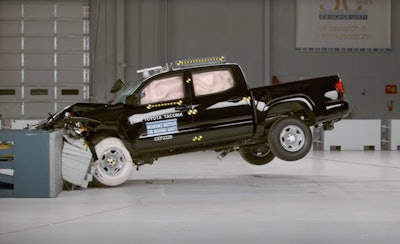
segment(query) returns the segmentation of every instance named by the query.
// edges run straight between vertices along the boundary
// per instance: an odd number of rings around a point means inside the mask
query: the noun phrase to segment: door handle
[[[234,103],[238,102],[242,100],[242,97],[235,96],[230,98],[226,101],[230,102],[234,102]]]
[[[184,104],[177,106],[174,108],[178,111],[183,111],[183,112],[188,110],[189,108],[189,106]]]

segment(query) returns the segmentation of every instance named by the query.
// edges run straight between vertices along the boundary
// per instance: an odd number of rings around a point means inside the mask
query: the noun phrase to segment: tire
[[[259,145],[259,147],[246,148],[240,149],[240,154],[243,159],[250,164],[254,165],[258,165],[258,166],[267,164],[271,162],[275,157],[275,156],[272,152],[267,146],[263,145]]]
[[[310,151],[312,143],[312,135],[309,127],[305,123],[300,120],[296,118],[285,118],[277,121],[272,125],[268,133],[268,139],[271,150],[277,157],[283,160],[288,161],[293,161],[298,160],[302,158]]]
[[[94,175],[93,175],[96,180],[103,185],[108,186],[116,186],[121,184],[125,182],[130,176],[133,170],[133,163],[132,158],[129,152],[126,148],[122,141],[118,138],[114,137],[108,137],[98,142],[95,146],[95,151],[97,155],[98,160],[94,162],[95,171],[94,169]]]

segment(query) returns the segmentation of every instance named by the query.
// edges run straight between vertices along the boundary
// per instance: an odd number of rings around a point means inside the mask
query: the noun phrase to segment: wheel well
[[[102,131],[97,131],[92,134],[85,139],[90,142],[93,146],[95,145],[103,139],[109,137],[115,137],[120,138],[116,131],[112,130],[100,130]]]
[[[288,102],[277,104],[272,107],[268,110],[268,113],[267,118],[280,117],[287,117],[287,116],[300,118],[302,120],[308,125],[310,126],[315,123],[314,122],[314,118],[313,114],[310,109],[304,102],[296,101],[291,101],[293,102]]]

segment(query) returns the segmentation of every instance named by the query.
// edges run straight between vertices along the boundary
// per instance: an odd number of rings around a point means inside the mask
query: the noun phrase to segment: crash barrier
[[[400,120],[377,120],[373,119],[353,120],[342,120],[336,123],[333,131],[324,131],[319,128],[313,130],[313,150],[327,150],[331,151],[348,150],[400,150]]]
[[[62,179],[76,186],[87,188],[89,184],[93,179],[94,169],[91,165],[92,155],[87,144],[85,143],[84,139],[75,139],[68,136],[64,134],[64,144],[62,152]]]
[[[42,120],[11,120],[11,129],[24,129],[31,128],[40,122]]]
[[[22,130],[0,130],[0,197],[42,198],[55,197],[62,191],[63,183],[61,175],[61,153],[63,140],[61,131],[48,132],[46,131]]]

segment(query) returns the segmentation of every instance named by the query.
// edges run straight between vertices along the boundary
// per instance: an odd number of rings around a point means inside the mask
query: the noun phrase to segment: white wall
[[[400,50],[398,46],[400,35],[398,31],[400,23],[400,16],[396,14],[400,11],[400,1],[392,1],[392,51],[386,53],[295,52],[295,0],[222,0],[216,1],[206,0],[202,1],[190,0],[139,0],[119,1],[91,0],[92,34],[96,33],[96,38],[91,38],[95,59],[93,74],[93,95],[104,100],[110,99],[114,96],[108,93],[121,68],[121,64],[116,61],[116,53],[122,49],[125,55],[124,79],[129,82],[136,80],[136,70],[143,67],[160,65],[179,58],[227,55],[228,61],[240,63],[247,76],[250,86],[257,86],[270,83],[272,75],[277,75],[282,81],[335,74],[340,74],[345,83],[346,94],[352,109],[351,118],[372,118],[389,119],[400,118],[400,95],[384,95],[384,84],[397,84],[400,89]],[[116,24],[119,15],[116,10],[118,4],[124,4],[124,27]],[[387,100],[392,100],[394,104],[393,112],[388,112]],[[116,44],[120,38],[124,39],[124,48]],[[124,36],[117,35],[117,28],[123,28]]]

